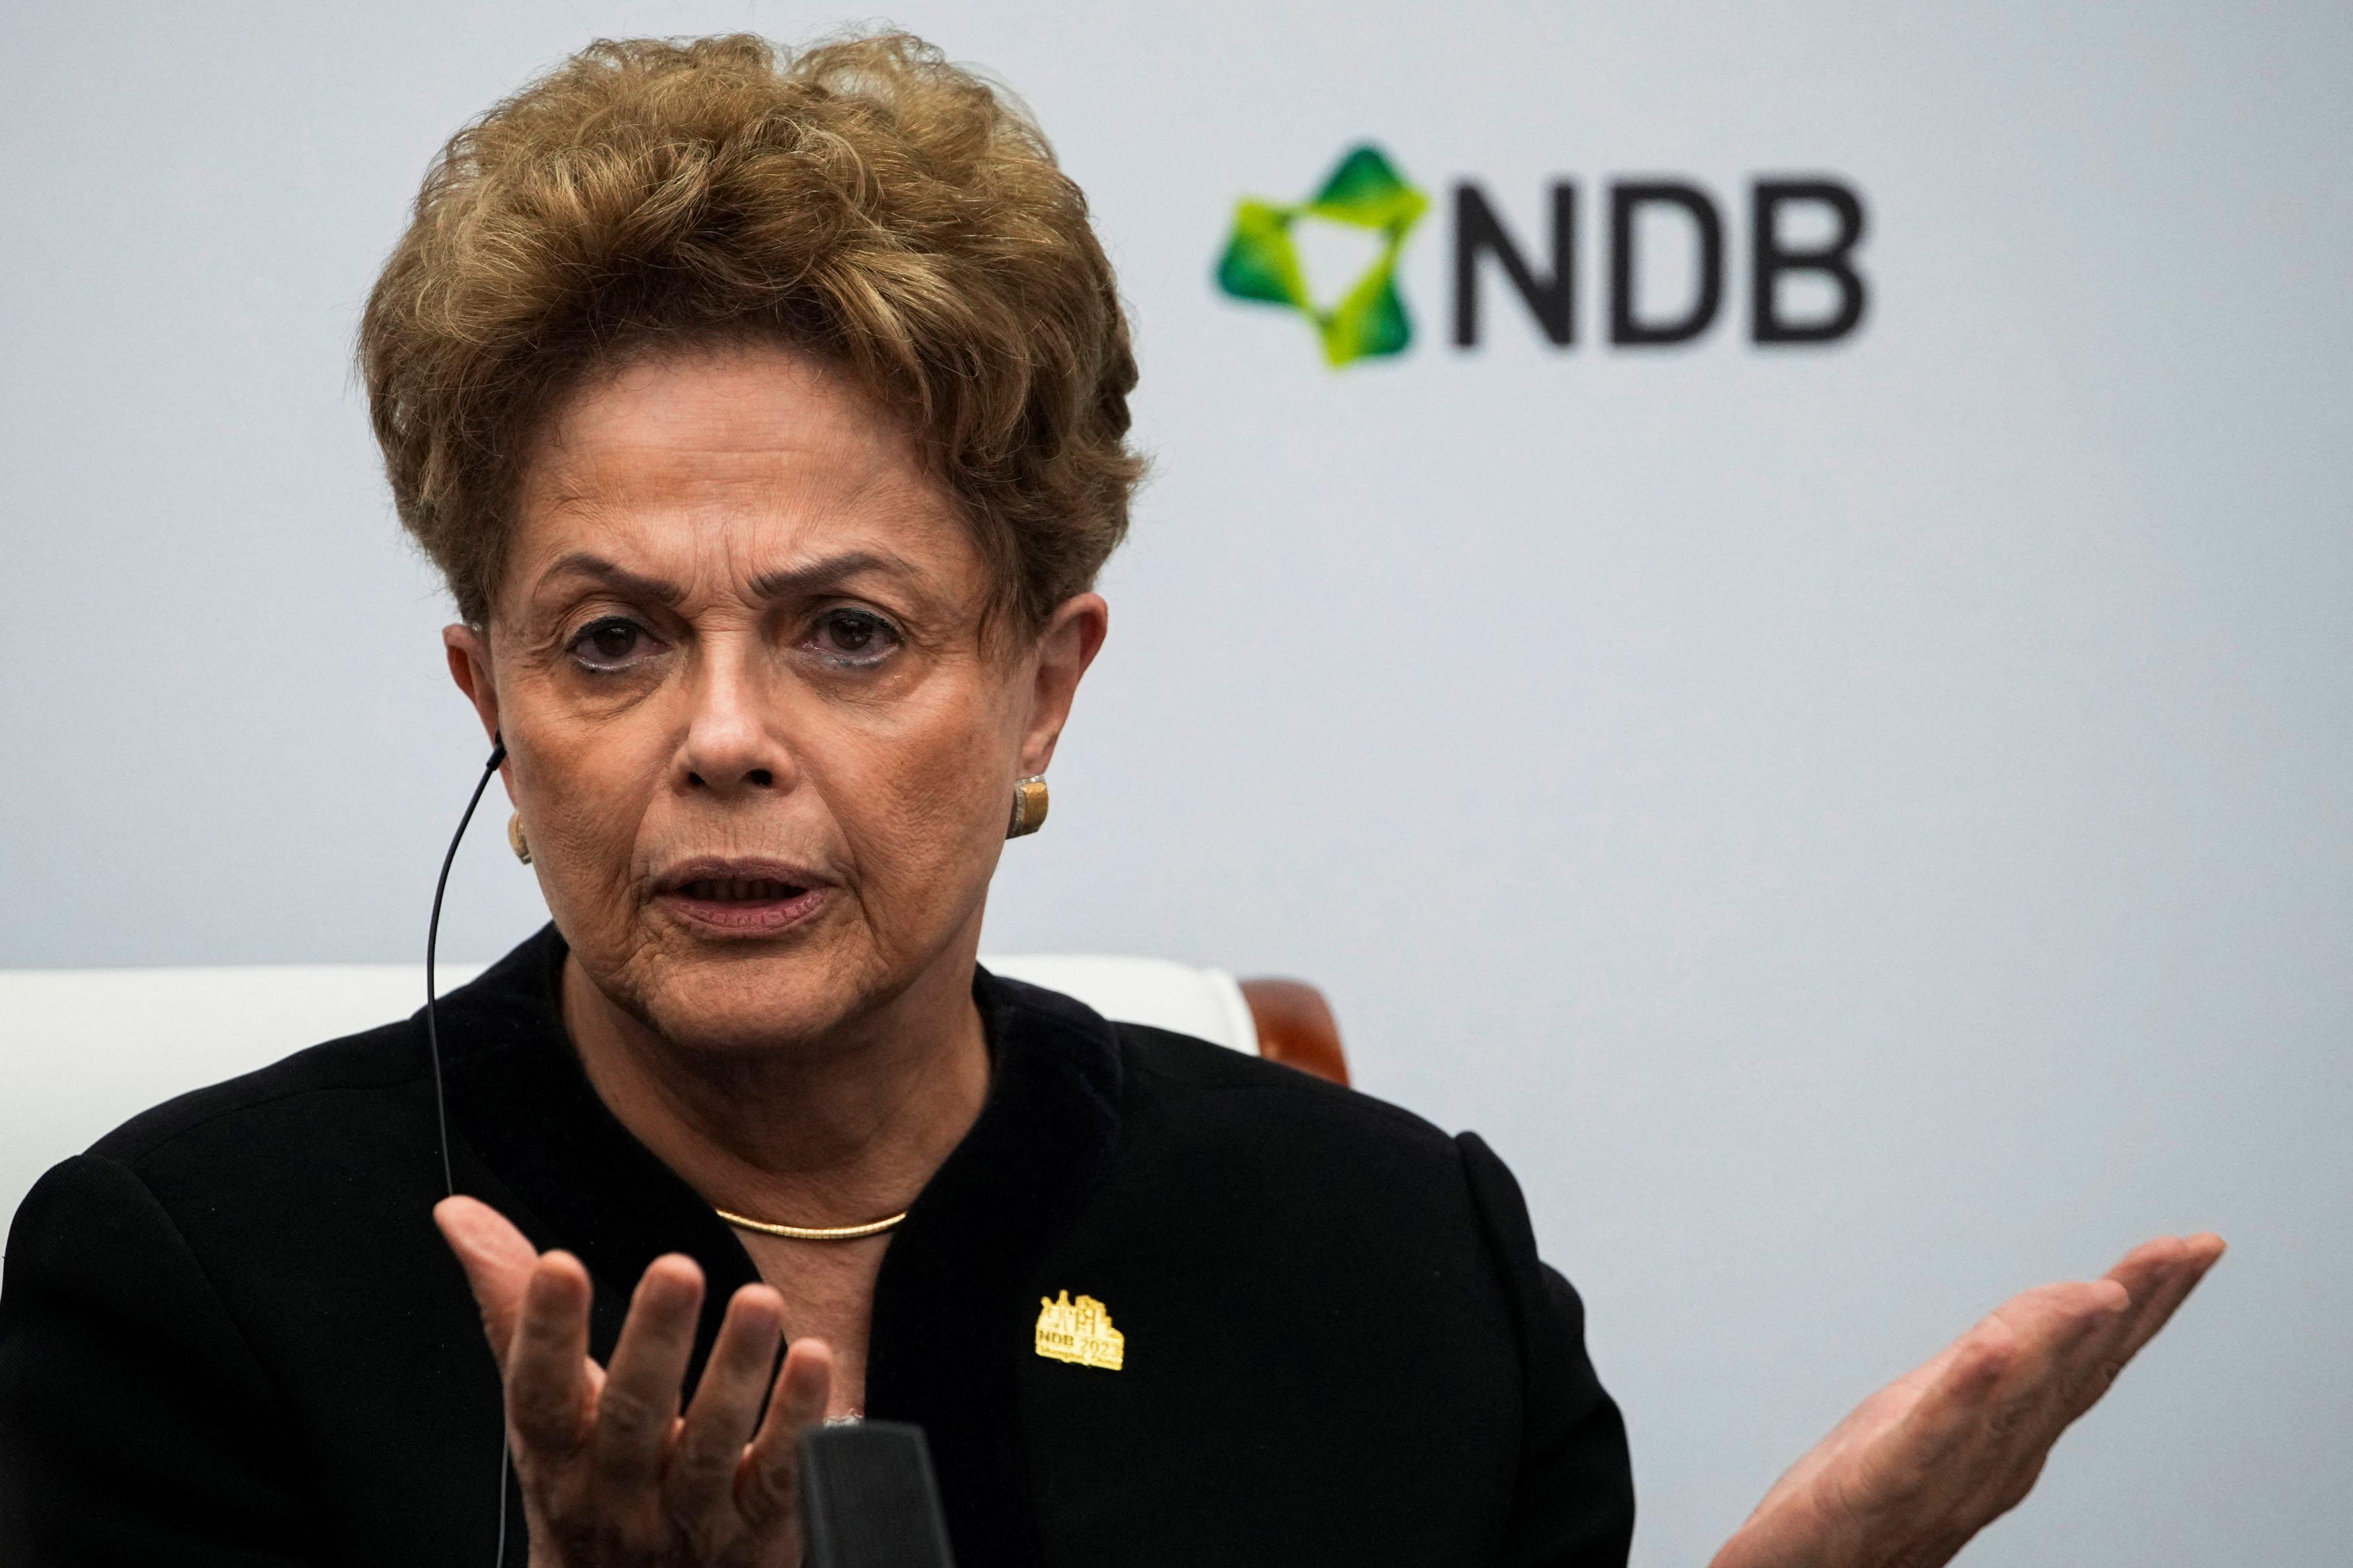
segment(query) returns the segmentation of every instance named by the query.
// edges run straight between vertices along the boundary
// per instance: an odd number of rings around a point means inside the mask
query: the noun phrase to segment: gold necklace
[[[822,1242],[852,1240],[885,1233],[894,1228],[907,1217],[907,1210],[875,1221],[851,1226],[822,1227],[806,1227],[765,1222],[720,1209],[713,1209],[720,1218],[732,1226],[786,1239]]]

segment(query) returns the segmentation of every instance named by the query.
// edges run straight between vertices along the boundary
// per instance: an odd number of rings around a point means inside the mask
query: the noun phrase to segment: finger
[[[1989,1426],[1996,1436],[2010,1438],[2022,1449],[2045,1449],[2070,1418],[2069,1403],[2089,1370],[2098,1363],[2103,1343],[2131,1306],[2128,1292],[2114,1280],[2049,1285],[2021,1294],[1996,1311],[2020,1333],[2021,1353],[1989,1411]]]
[[[2165,1236],[2150,1239],[2133,1248],[2108,1271],[2106,1277],[2125,1286],[2138,1300],[2155,1287],[2163,1277],[2178,1268],[2188,1257],[2187,1245],[2176,1237]]]
[[[2084,1369],[2071,1405],[2071,1419],[2081,1415],[2100,1399],[2130,1361],[2162,1328],[2225,1250],[2221,1237],[2203,1233],[2185,1240],[2163,1237],[2135,1249],[2106,1276],[2131,1292],[2132,1305],[2096,1346],[2096,1359]]]
[[[1906,1416],[1867,1478],[1872,1493],[1908,1499],[1932,1485],[1957,1499],[2012,1472],[2017,1450],[2034,1446],[2047,1422],[2035,1417],[2059,1397],[2052,1384],[2063,1359],[2124,1307],[2124,1292],[2111,1283],[2051,1285],[2022,1293],[1996,1310],[1934,1362],[1942,1367]]]
[[[2129,1303],[2123,1287],[2105,1279],[2041,1287],[2007,1301],[1988,1320],[2011,1334],[2010,1355],[1997,1375],[1973,1391],[1975,1408],[1947,1407],[1947,1450],[1936,1459],[1935,1485],[1944,1522],[1963,1541],[2021,1501],[2031,1487],[2052,1446],[2073,1417],[2069,1402],[2086,1365],[2096,1363],[2098,1344]]]
[[[2128,1291],[2132,1304],[2126,1314],[2106,1332],[2102,1348],[2102,1377],[2094,1381],[2101,1389],[2129,1356],[2136,1329],[2151,1312],[2166,1310],[2168,1302],[2178,1300],[2189,1268],[2190,1255],[2185,1243],[2174,1237],[2158,1237],[2136,1247],[2105,1276]]]
[[[656,1258],[641,1279],[611,1358],[597,1404],[594,1441],[596,1470],[606,1485],[623,1488],[650,1484],[657,1479],[676,1423],[681,1384],[691,1353],[703,1287],[702,1270],[691,1258],[674,1254]]]
[[[2200,1233],[2185,1239],[2165,1237],[2135,1250],[2109,1274],[2133,1293],[2135,1308],[2123,1354],[2127,1360],[2160,1331],[2184,1300],[2221,1258],[2227,1247],[2221,1237],[2211,1233]],[[2155,1250],[2155,1267],[2132,1268],[2136,1260]]]
[[[553,1458],[575,1454],[586,1440],[595,1392],[587,1353],[592,1287],[586,1268],[570,1254],[557,1251],[541,1258],[527,1278],[506,1369],[506,1407],[517,1447],[530,1455]]]
[[[2111,1279],[2068,1281],[2043,1286],[2018,1294],[1994,1311],[2019,1332],[2021,1349],[2026,1352],[2018,1370],[2022,1374],[2039,1372],[2114,1325],[2131,1306],[2130,1292]]]
[[[783,1331],[783,1303],[774,1289],[756,1284],[742,1287],[732,1299],[705,1368],[675,1439],[665,1476],[665,1489],[681,1517],[694,1517],[728,1498],[771,1380]]]
[[[1840,1510],[1865,1537],[1896,1530],[1909,1544],[1926,1542],[1973,1510],[1973,1500],[2015,1468],[2007,1458],[2006,1408],[2022,1381],[2031,1381],[2049,1330],[2042,1302],[2019,1300],[1987,1316],[1920,1372],[1932,1374],[1909,1410],[1876,1441],[1862,1449],[1837,1495]]]
[[[1865,1476],[1864,1495],[1907,1495],[1925,1478],[1944,1473],[1970,1442],[1982,1440],[1988,1413],[1999,1390],[2024,1352],[2020,1334],[2012,1323],[1997,1313],[1980,1321],[1930,1363],[1939,1369],[1897,1426]]]
[[[481,1315],[487,1337],[502,1370],[522,1310],[525,1284],[539,1256],[536,1248],[512,1224],[491,1206],[468,1196],[453,1195],[434,1205],[435,1222],[465,1273]]]
[[[738,1502],[747,1519],[759,1525],[792,1519],[797,1507],[796,1492],[800,1434],[823,1420],[831,1396],[834,1365],[831,1349],[819,1340],[803,1339],[791,1343],[777,1375],[766,1415],[739,1469],[736,1488]]]

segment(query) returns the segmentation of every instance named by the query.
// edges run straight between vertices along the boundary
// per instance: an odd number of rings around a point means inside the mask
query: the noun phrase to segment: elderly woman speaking
[[[1134,366],[1113,277],[1078,192],[1018,109],[912,38],[887,35],[786,56],[752,38],[596,45],[454,138],[367,304],[359,353],[398,512],[455,595],[447,666],[479,716],[553,923],[435,1009],[161,1107],[45,1177],[15,1223],[0,1307],[0,1552],[10,1564],[776,1564],[800,1560],[795,1468],[804,1427],[868,1415],[921,1425],[962,1565],[1622,1565],[1633,1521],[1624,1428],[1587,1359],[1578,1297],[1539,1259],[1514,1182],[1484,1145],[1341,1088],[987,974],[975,961],[989,883],[1007,839],[1039,826],[1058,740],[1108,622],[1092,580],[1123,534],[1140,464],[1126,444]],[[2148,1244],[2105,1279],[2030,1291],[1868,1404],[1786,1477],[1717,1559],[1726,1568],[1939,1563],[2026,1491],[2049,1448],[2221,1254],[2204,1237]],[[1077,1354],[1040,1354],[1039,1301],[1069,1308]]]

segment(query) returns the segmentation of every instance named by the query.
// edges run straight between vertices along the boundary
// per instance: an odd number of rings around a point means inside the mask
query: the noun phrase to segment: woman
[[[1006,837],[1037,826],[1058,737],[1108,623],[1092,579],[1126,526],[1131,355],[1112,277],[1077,192],[1013,108],[910,38],[884,36],[781,58],[753,39],[597,45],[468,128],[445,151],[367,307],[360,353],[399,512],[455,594],[448,668],[480,718],[554,923],[433,1011],[159,1108],[50,1173],[19,1212],[0,1299],[0,1505],[10,1563],[796,1563],[795,1436],[810,1423],[871,1413],[923,1426],[963,1568],[1020,1563],[1623,1563],[1632,1517],[1622,1426],[1586,1359],[1577,1297],[1538,1260],[1517,1189],[1485,1146],[1347,1091],[986,974],[975,963],[987,886]],[[2220,1255],[2203,1237],[2145,1247],[2104,1281],[2031,1291],[1862,1409],[1786,1479],[1717,1560],[1728,1567],[1939,1563],[2026,1489],[2049,1447]]]

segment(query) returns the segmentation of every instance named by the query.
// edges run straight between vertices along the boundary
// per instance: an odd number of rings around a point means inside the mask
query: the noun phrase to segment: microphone
[[[954,1568],[924,1435],[917,1426],[889,1422],[860,1422],[812,1427],[800,1442],[799,1489],[806,1549],[805,1568]]]

